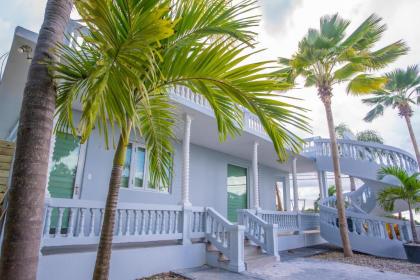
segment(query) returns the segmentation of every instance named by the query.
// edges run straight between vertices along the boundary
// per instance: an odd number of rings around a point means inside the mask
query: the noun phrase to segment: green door
[[[228,206],[228,220],[235,222],[237,221],[237,209],[247,209],[247,169],[245,168],[229,164],[227,172],[227,184]]]
[[[49,177],[48,188],[51,197],[58,198],[73,198],[76,175],[80,151],[80,139],[70,134],[58,132],[56,136],[51,169]],[[58,220],[58,210],[54,208],[51,218],[51,232],[55,234],[55,230]],[[67,208],[64,212],[62,222],[62,233],[65,233],[68,223],[69,214]]]

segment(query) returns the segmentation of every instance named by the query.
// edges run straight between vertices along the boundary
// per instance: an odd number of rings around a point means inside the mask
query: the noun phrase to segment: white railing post
[[[229,232],[229,246],[230,244],[229,251],[230,251],[229,256],[229,270],[240,272],[245,270],[244,257],[244,235],[245,227],[241,225],[234,225],[232,229]]]
[[[184,245],[192,244],[190,235],[191,233],[191,224],[192,208],[188,206],[184,206],[182,212],[182,244]]]
[[[271,224],[265,229],[267,248],[268,252],[267,253],[276,257],[276,260],[280,260],[278,245],[278,225],[276,224]]]

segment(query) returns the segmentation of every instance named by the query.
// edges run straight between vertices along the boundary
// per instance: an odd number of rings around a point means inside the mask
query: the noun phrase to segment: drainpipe
[[[253,171],[253,175],[254,199],[254,209],[258,210],[262,209],[260,208],[259,197],[259,184],[258,165],[258,142],[255,141],[253,145],[253,154],[252,165]]]

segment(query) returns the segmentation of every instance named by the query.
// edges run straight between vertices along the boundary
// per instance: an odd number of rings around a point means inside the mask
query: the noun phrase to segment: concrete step
[[[251,271],[255,269],[260,268],[267,265],[269,266],[273,266],[278,260],[275,256],[273,256],[263,253],[260,247],[259,246],[251,245],[245,245],[244,250],[244,256],[245,266],[247,271]]]

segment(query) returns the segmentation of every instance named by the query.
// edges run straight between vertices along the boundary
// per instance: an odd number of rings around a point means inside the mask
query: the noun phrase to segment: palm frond
[[[348,84],[347,88],[347,92],[352,94],[357,95],[367,94],[372,92],[381,90],[385,85],[387,81],[387,77],[376,77],[366,74],[360,74],[353,78]]]

